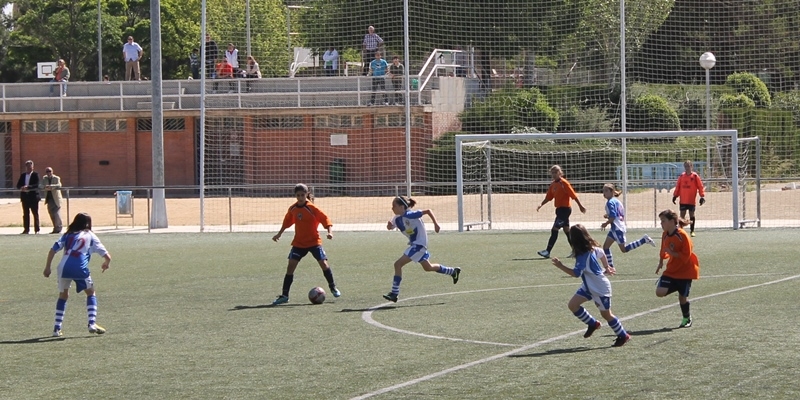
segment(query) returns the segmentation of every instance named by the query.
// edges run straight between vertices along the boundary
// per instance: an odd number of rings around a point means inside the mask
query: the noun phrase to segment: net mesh
[[[449,207],[456,190],[454,139],[455,133],[504,134],[515,132],[593,132],[737,129],[742,137],[761,137],[763,179],[779,188],[800,177],[800,48],[793,32],[800,30],[800,11],[795,0],[751,2],[625,1],[625,62],[620,61],[620,2],[423,0],[409,2],[407,33],[404,29],[403,2],[251,0],[247,2],[208,1],[206,30],[219,49],[210,63],[206,82],[204,144],[207,225],[243,225],[234,230],[261,230],[260,224],[279,223],[258,214],[273,197],[291,202],[293,184],[303,182],[313,187],[319,201],[344,204],[357,200],[384,209],[388,198],[398,193],[431,198],[420,205]],[[562,164],[569,175],[580,171],[588,192],[597,192],[596,182],[615,181],[619,175],[619,150],[613,141],[546,145],[534,152],[518,143],[495,149],[496,179],[515,183],[494,189],[509,194],[543,191],[548,165]],[[701,160],[709,180],[731,178],[721,175],[724,149],[706,145],[704,138],[655,149],[644,139],[632,142],[629,164],[681,163],[684,159]],[[374,56],[368,47],[375,45],[389,65],[395,55],[409,73],[378,77],[365,75]],[[239,52],[233,79],[223,79],[216,69],[230,42]],[[358,207],[342,206],[336,221],[360,225],[365,219]],[[704,52],[714,53],[717,63],[707,70],[698,61]],[[779,220],[780,196],[762,198],[767,209],[774,202],[774,219]],[[258,63],[262,78],[248,74],[248,56]],[[228,197],[242,200],[244,209],[234,207]],[[404,36],[409,38],[409,58],[404,57]],[[455,212],[447,215],[443,223],[454,222]],[[371,40],[369,26],[381,40]],[[479,185],[469,188],[473,195],[481,190]],[[231,218],[234,213],[253,217]],[[649,213],[640,219],[653,221]]]

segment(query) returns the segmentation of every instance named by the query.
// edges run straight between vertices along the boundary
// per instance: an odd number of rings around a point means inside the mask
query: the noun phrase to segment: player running
[[[601,231],[610,226],[609,232],[603,245],[603,249],[607,260],[611,270],[616,272],[613,262],[612,253],[610,249],[612,244],[616,242],[623,253],[638,248],[647,242],[654,247],[656,246],[652,239],[646,234],[639,240],[626,244],[626,233],[625,212],[623,204],[617,198],[621,193],[612,183],[606,183],[603,187],[603,195],[607,202],[605,208],[606,213],[603,217],[608,219],[601,224]]]

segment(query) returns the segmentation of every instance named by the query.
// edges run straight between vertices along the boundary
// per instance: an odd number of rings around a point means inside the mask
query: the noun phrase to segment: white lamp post
[[[710,73],[710,69],[714,67],[716,63],[716,59],[713,53],[709,52],[704,52],[699,59],[700,66],[705,69],[706,85],[706,129],[711,131],[711,116]],[[706,157],[707,168],[709,171],[711,166],[710,149],[710,138],[706,136],[707,159]]]
[[[706,75],[706,129],[709,130],[711,129],[710,105],[710,69],[714,67],[716,62],[715,56],[710,52],[706,52],[701,55],[699,62],[701,67],[705,69]]]

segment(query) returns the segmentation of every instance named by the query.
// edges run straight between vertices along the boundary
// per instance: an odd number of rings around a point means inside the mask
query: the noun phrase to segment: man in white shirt
[[[338,64],[339,54],[333,45],[328,48],[323,55],[324,67],[327,76],[335,76],[338,69]]]
[[[132,36],[127,37],[127,42],[123,47],[123,55],[125,62],[125,80],[131,80],[132,76],[134,80],[141,80],[139,61],[143,55],[143,49],[139,44],[135,42]]]

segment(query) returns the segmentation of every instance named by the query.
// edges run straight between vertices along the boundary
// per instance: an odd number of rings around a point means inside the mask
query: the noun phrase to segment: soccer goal
[[[736,130],[706,131],[622,132],[549,134],[535,133],[480,135],[455,135],[458,220],[459,232],[478,226],[490,229],[549,229],[552,224],[552,211],[535,212],[551,181],[549,169],[552,165],[560,165],[588,212],[582,216],[574,205],[573,221],[591,224],[602,222],[605,199],[600,195],[603,183],[614,183],[622,192],[621,199],[626,208],[628,227],[633,228],[658,228],[658,213],[666,208],[678,209],[672,202],[672,192],[677,178],[684,170],[684,161],[692,160],[694,171],[700,175],[706,189],[706,203],[701,210],[706,227],[739,229],[751,222],[760,227],[760,141],[756,138],[738,139]],[[749,194],[750,189],[755,192],[755,198]]]

